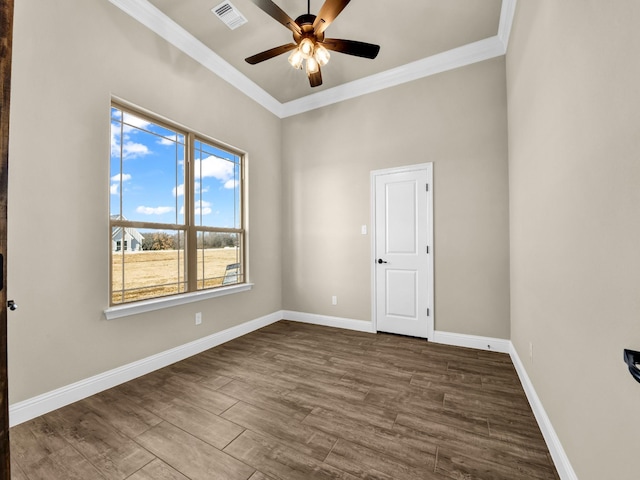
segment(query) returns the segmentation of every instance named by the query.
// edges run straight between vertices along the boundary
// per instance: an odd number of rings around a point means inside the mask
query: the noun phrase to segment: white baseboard
[[[111,370],[12,405],[9,406],[10,426],[14,426],[49,412],[154,371],[212,348],[283,319],[282,310],[271,314],[239,325],[143,359]]]
[[[535,417],[540,428],[559,475],[562,480],[579,480],[567,456],[547,414],[542,404],[513,344],[510,342],[510,355]]]
[[[443,344],[477,349],[489,351],[494,351],[502,353],[510,353],[510,347],[511,343],[509,340],[496,338],[454,333],[435,330],[434,335],[433,342]]]
[[[511,343],[509,340],[439,331],[435,331],[433,339],[428,339],[435,343],[479,349],[504,353],[509,353]],[[322,326],[326,326],[370,333],[377,333],[372,322],[359,320],[293,311],[285,310],[282,311],[283,319]]]
[[[375,333],[372,322],[345,318],[306,313],[293,311],[284,310],[282,311],[283,319],[304,323],[314,324],[315,325],[332,327],[371,333]]]

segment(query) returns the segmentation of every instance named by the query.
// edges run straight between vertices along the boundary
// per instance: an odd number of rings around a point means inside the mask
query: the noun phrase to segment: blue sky
[[[110,178],[111,216],[122,213],[127,220],[184,224],[185,136],[125,112],[112,107],[111,136],[111,163]],[[239,195],[240,165],[237,156],[200,141],[196,141],[194,151],[196,225],[230,228],[240,228]],[[122,192],[122,212],[120,212],[120,196]]]

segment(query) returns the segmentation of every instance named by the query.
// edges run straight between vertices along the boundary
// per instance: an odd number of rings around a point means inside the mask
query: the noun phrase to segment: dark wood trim
[[[1,0],[0,7],[0,81],[2,89],[2,102],[0,106],[0,246],[0,253],[5,261],[2,261],[2,283],[3,287],[0,293],[0,434],[0,480],[11,480],[9,447],[9,419],[7,349],[7,306],[6,283],[7,225],[8,158],[9,146],[10,98],[14,0]]]

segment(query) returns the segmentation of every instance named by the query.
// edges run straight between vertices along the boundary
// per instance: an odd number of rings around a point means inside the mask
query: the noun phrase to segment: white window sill
[[[106,319],[109,320],[162,309],[227,295],[252,290],[253,283],[245,283],[241,284],[200,291],[153,299],[127,304],[107,308],[104,312]]]

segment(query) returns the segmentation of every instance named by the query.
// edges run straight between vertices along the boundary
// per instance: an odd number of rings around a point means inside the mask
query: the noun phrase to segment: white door
[[[431,337],[433,333],[433,301],[432,188],[432,163],[409,167],[372,172],[374,224],[374,319],[378,331],[394,333],[425,338]]]

